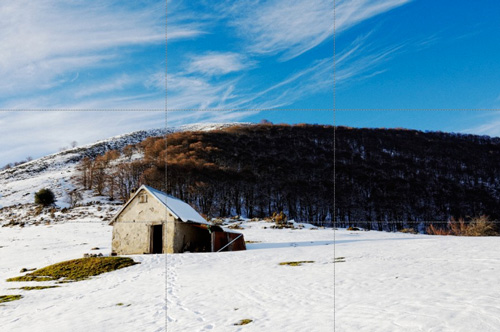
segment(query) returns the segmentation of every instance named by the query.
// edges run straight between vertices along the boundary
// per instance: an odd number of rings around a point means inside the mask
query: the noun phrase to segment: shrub
[[[440,228],[435,227],[432,223],[426,230],[426,233],[430,235],[450,235],[450,231],[446,229]]]
[[[444,235],[467,236],[499,236],[500,234],[495,226],[494,222],[489,221],[487,216],[480,216],[482,217],[473,218],[471,222],[465,222],[461,217],[457,222],[453,219],[449,221],[445,228],[438,228],[431,224],[426,230],[427,234],[434,235]]]
[[[497,230],[494,223],[488,220],[487,216],[481,216],[481,217],[474,219],[469,225],[466,232],[466,236],[496,236],[500,235]]]
[[[50,189],[44,188],[35,193],[35,203],[44,206],[49,206],[55,202],[55,198],[54,194]]]
[[[287,217],[282,211],[279,213],[274,212],[271,218],[271,220],[275,222],[277,226],[278,225],[282,225],[287,223]]]

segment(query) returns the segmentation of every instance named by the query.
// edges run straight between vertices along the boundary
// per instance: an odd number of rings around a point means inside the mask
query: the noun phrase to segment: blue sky
[[[495,1],[466,2],[460,1],[388,1],[398,5],[391,10],[363,21],[350,28],[340,30],[336,37],[337,76],[345,69],[346,79],[337,79],[336,92],[337,124],[361,127],[403,127],[424,130],[438,130],[450,132],[464,132],[482,135],[500,136],[500,112],[494,110],[500,110],[500,63],[497,56],[500,51],[500,27],[498,23],[499,3]],[[371,111],[349,111],[349,109],[375,110]],[[349,54],[343,61],[339,61],[345,54]],[[388,111],[407,109],[414,111]],[[439,109],[454,109],[447,111],[436,111]]]
[[[192,1],[168,0],[167,43],[168,51],[167,78],[167,109],[333,109],[333,0],[243,1]],[[176,38],[176,31],[183,28],[198,32],[189,38]]]
[[[289,1],[216,1],[191,1],[173,0],[168,2],[169,32],[181,27],[195,31],[189,38],[172,38],[168,43],[167,101],[169,109],[239,109],[229,113],[221,113],[220,118],[252,121],[272,117],[274,122],[299,122],[332,123],[334,118],[327,112],[309,112],[304,109],[333,109],[333,84],[335,89],[336,124],[360,127],[403,127],[422,130],[436,130],[500,136],[500,112],[490,111],[500,108],[500,85],[497,81],[500,65],[497,59],[500,49],[500,26],[496,23],[500,5],[493,1],[473,2],[406,0],[336,0],[335,71],[335,85],[333,75],[333,0]],[[188,113],[171,115],[172,122],[218,119],[217,112]],[[305,110],[293,112],[265,112],[246,114],[240,110],[261,108]]]
[[[165,121],[164,108],[168,107],[168,124],[173,126],[196,122],[259,121],[264,118],[274,122],[334,124],[332,109],[336,109],[336,124],[358,127],[398,127],[500,136],[500,110],[500,92],[500,63],[497,59],[500,49],[500,27],[497,23],[500,4],[492,0],[478,2],[413,0],[339,0],[335,2],[335,58],[334,53],[334,0],[166,0],[104,1],[17,0],[0,2],[0,126],[3,135],[10,138],[0,146],[0,165],[30,156],[35,158],[53,152],[75,140],[82,144],[135,130],[162,127]],[[46,110],[72,109],[71,113]]]

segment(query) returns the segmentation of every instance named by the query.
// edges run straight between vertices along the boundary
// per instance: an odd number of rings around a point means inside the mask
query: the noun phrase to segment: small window
[[[145,194],[143,194],[139,196],[139,203],[147,203],[147,195]]]

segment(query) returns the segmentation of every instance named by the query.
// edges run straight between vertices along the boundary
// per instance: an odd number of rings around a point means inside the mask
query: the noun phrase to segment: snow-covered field
[[[379,232],[350,232],[340,229],[336,234],[336,256],[345,256],[346,263],[336,264],[336,331],[461,331],[465,332],[478,331],[500,331],[500,237],[467,237],[437,236]]]
[[[245,239],[251,242],[247,251],[215,253],[191,253],[167,255],[143,255],[131,256],[141,264],[95,277],[85,281],[63,284],[58,288],[26,291],[9,289],[35,283],[6,283],[5,278],[19,275],[20,268],[38,268],[67,259],[79,258],[85,253],[110,253],[111,227],[103,223],[76,223],[0,228],[0,295],[22,294],[25,298],[0,306],[0,324],[2,331],[234,331],[334,331],[334,289],[335,291],[335,331],[498,331],[500,324],[500,290],[498,286],[500,265],[499,238],[463,238],[376,232],[355,232],[326,229],[269,229],[270,224],[262,221],[242,223]],[[281,266],[280,261],[315,261],[298,266]],[[243,319],[252,319],[252,323],[242,326],[232,325]],[[334,264],[334,257],[346,257]],[[91,251],[92,246],[101,249]]]

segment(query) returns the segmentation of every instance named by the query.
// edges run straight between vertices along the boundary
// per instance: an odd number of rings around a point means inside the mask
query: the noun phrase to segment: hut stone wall
[[[161,203],[156,200],[151,194],[142,189],[138,194],[125,208],[116,219],[113,225],[112,242],[112,252],[118,255],[151,253],[152,249],[152,226],[163,224],[162,248],[164,252],[170,253],[174,252],[173,241],[175,226],[174,218]],[[147,201],[141,203],[141,195],[147,195]],[[167,218],[167,223],[164,222]]]

